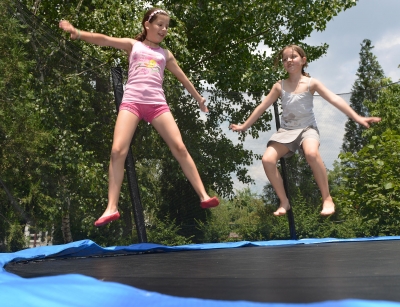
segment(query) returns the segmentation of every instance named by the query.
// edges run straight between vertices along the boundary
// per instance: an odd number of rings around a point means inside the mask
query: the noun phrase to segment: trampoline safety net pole
[[[287,212],[287,219],[288,217],[289,226],[290,238],[293,240],[297,240],[296,235],[294,219],[292,208],[292,204],[288,186],[288,184],[286,162],[284,158],[280,158],[281,169],[283,182],[285,191],[291,205],[291,207]],[[276,100],[273,105],[274,106],[274,110],[276,126],[276,130],[278,131],[280,127],[280,120],[277,101],[276,103]]]
[[[136,174],[135,165],[134,159],[131,147],[130,147],[126,158],[125,165],[126,172],[130,196],[133,208],[135,224],[136,225],[138,240],[139,243],[147,243],[147,236],[146,231],[142,204],[140,198],[138,183]],[[122,71],[121,67],[113,67],[111,71],[116,107],[118,114],[120,103],[121,105],[123,94],[123,82]]]

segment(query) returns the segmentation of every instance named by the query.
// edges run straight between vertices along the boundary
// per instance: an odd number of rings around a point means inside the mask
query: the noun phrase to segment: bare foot
[[[321,212],[320,211],[320,215],[324,216],[328,216],[334,214],[335,212],[335,205],[331,197],[328,198],[330,199],[326,199],[323,204],[323,208]]]
[[[284,204],[286,205],[281,204],[281,205],[273,214],[276,216],[281,216],[286,214],[289,209],[290,211],[290,204]]]

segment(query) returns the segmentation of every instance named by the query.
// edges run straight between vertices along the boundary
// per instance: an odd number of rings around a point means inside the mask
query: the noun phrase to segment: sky
[[[400,26],[400,0],[358,0],[356,6],[340,13],[329,22],[324,32],[313,32],[310,37],[305,40],[306,44],[317,45],[328,43],[329,47],[326,55],[315,61],[310,63],[306,70],[313,77],[319,80],[332,91],[338,94],[349,93],[356,78],[356,73],[359,66],[359,53],[363,39],[369,39],[375,47],[372,51],[383,69],[386,76],[391,78],[394,83],[400,80]],[[315,105],[315,112],[321,136],[320,152],[327,168],[331,169],[333,163],[337,158],[341,148],[344,132],[344,128],[347,118],[342,113],[320,97],[316,97],[314,101]],[[253,192],[261,194],[263,186],[268,182],[260,161],[254,161],[253,165],[249,167],[249,173],[255,181],[255,185],[248,186]],[[256,140],[246,137],[245,148],[253,150],[256,154],[262,154],[269,138],[274,131],[263,134]],[[241,189],[246,187],[235,180],[234,189]],[[233,132],[226,132],[236,144],[237,137]],[[351,95],[341,95],[348,102]]]
[[[309,38],[304,42],[314,45],[319,45],[325,42],[329,45],[327,54],[314,62],[310,63],[307,70],[314,76],[324,83],[329,89],[336,93],[345,93],[351,91],[351,87],[356,78],[356,72],[359,66],[359,53],[361,48],[361,44],[364,39],[369,39],[375,48],[371,50],[375,54],[387,77],[391,77],[394,82],[400,80],[400,70],[398,67],[400,63],[400,20],[399,16],[400,8],[400,0],[359,0],[356,6],[340,13],[329,22],[324,32],[313,32]]]

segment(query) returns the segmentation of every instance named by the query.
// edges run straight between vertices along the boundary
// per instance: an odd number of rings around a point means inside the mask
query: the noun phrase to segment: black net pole
[[[292,204],[288,186],[288,184],[286,162],[284,158],[280,158],[281,169],[283,182],[285,191],[290,203],[291,207],[287,212],[287,216],[289,224],[290,238],[293,240],[297,240],[296,235],[294,218],[292,208]],[[274,110],[276,126],[277,131],[280,127],[280,120],[279,115],[278,106],[277,102],[274,102],[273,107],[274,105]]]
[[[143,210],[142,204],[141,202],[138,184],[135,168],[135,164],[133,154],[130,146],[125,162],[125,166],[129,190],[131,200],[134,214],[134,218],[136,226],[138,238],[138,243],[147,243],[147,236],[145,226]],[[111,70],[115,100],[117,110],[117,114],[122,100],[123,94],[123,82],[122,71],[121,67],[113,67]]]

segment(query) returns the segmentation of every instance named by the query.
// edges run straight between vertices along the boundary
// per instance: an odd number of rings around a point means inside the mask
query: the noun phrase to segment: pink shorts
[[[166,104],[147,104],[133,103],[123,102],[120,106],[119,110],[126,110],[136,115],[139,119],[140,120],[142,119],[150,123],[157,117],[164,113],[169,112],[170,112],[170,107]]]

